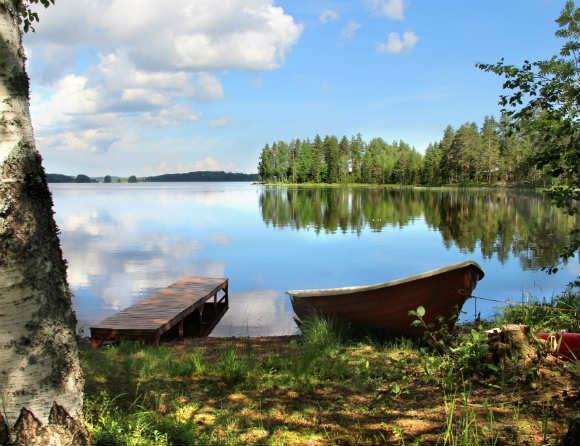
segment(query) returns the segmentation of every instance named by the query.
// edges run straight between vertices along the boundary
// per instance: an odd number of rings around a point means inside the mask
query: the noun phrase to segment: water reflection
[[[230,299],[230,308],[211,335],[218,336],[272,336],[289,334],[297,331],[293,319],[294,313],[287,298],[278,291],[257,289],[238,293],[232,293]]]
[[[367,227],[373,231],[379,232],[389,228],[406,228],[418,219],[423,219],[430,230],[438,232],[441,236],[444,246],[448,249],[454,244],[461,252],[472,253],[479,250],[484,259],[496,258],[502,264],[508,260],[511,254],[519,259],[522,269],[537,270],[558,262],[559,256],[568,242],[568,234],[572,228],[578,225],[578,218],[568,216],[550,204],[549,200],[536,193],[515,193],[508,191],[470,190],[439,191],[410,189],[362,188],[263,188],[259,201],[263,220],[268,225],[298,229],[311,229],[318,233],[354,232],[359,235]]]
[[[250,214],[252,221],[256,222],[257,202],[256,189],[247,185],[225,185],[207,184],[191,186],[182,184],[154,185],[141,184],[136,187],[121,185],[51,185],[55,204],[57,222],[61,230],[61,242],[64,255],[68,263],[68,281],[75,296],[74,301],[80,335],[88,335],[90,325],[146,297],[186,276],[219,277],[231,277],[230,308],[212,334],[220,336],[260,335],[293,333],[295,329],[287,297],[280,291],[262,289],[267,285],[258,270],[243,278],[244,268],[236,268],[228,257],[243,253],[244,235],[236,235],[238,231],[244,231],[244,223]]]
[[[226,277],[230,279],[230,308],[213,332],[215,336],[275,335],[295,333],[292,309],[285,291],[289,289],[324,288],[378,283],[412,275],[468,259],[478,261],[486,271],[486,278],[479,283],[476,292],[481,296],[518,300],[523,289],[539,296],[548,296],[559,291],[579,273],[577,260],[551,277],[537,269],[556,257],[574,221],[560,213],[539,195],[523,195],[506,192],[445,192],[356,188],[351,190],[262,188],[244,184],[139,183],[135,185],[119,184],[51,185],[64,254],[69,266],[68,273],[81,333],[87,333],[90,325],[187,276]],[[487,307],[477,304],[483,316],[493,313],[494,303]],[[468,302],[465,311],[473,312]]]

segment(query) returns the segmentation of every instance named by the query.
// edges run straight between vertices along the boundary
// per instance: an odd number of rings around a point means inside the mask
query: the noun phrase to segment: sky
[[[423,153],[429,143],[440,140],[447,124],[456,128],[466,122],[482,123],[485,115],[499,115],[498,99],[502,89],[502,78],[475,68],[476,62],[495,63],[502,57],[510,64],[545,59],[557,54],[563,42],[553,35],[558,27],[554,21],[565,4],[564,0],[488,0],[484,2],[408,0],[171,0],[59,0],[47,10],[39,6],[40,23],[24,39],[31,82],[31,114],[37,144],[47,173],[140,176],[201,170],[219,170],[254,173],[264,144],[329,134],[339,136],[360,133],[365,141],[381,136],[387,142],[403,140]]]

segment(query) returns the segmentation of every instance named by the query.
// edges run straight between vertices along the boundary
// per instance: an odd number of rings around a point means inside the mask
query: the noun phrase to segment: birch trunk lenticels
[[[29,86],[17,13],[18,0],[0,0],[0,444],[86,444],[87,436],[82,421],[82,398],[83,380],[78,357],[78,349],[75,333],[76,320],[71,306],[71,295],[66,279],[66,265],[63,259],[52,209],[52,198],[48,188],[40,156],[35,147],[29,110]]]

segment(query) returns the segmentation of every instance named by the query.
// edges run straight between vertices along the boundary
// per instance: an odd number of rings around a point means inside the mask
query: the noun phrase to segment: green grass
[[[313,319],[304,322],[301,336],[262,349],[261,341],[249,339],[228,339],[217,343],[195,341],[185,346],[160,345],[159,349],[125,341],[118,346],[107,345],[95,351],[82,347],[81,358],[86,380],[84,415],[93,443],[113,445],[171,444],[364,444],[556,444],[571,417],[579,413],[574,403],[577,393],[576,383],[580,376],[579,364],[550,361],[545,357],[532,366],[521,363],[497,363],[489,356],[479,330],[455,337],[448,354],[436,351],[419,342],[407,339],[378,339],[333,320]],[[569,297],[557,301],[563,305]]]
[[[567,290],[559,295],[553,297],[549,300],[545,299],[540,300],[532,296],[526,295],[522,295],[520,303],[523,305],[508,306],[497,317],[495,323],[500,324],[510,323],[527,325],[534,327],[535,331],[557,331],[580,332],[580,318],[579,314],[580,308],[579,293],[575,293],[571,290]]]

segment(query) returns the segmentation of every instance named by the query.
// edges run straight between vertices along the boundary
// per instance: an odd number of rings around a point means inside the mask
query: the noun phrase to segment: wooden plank
[[[100,339],[129,338],[144,340],[146,338],[156,344],[160,335],[178,324],[182,323],[185,318],[196,310],[202,311],[204,303],[212,297],[216,302],[218,292],[223,291],[225,295],[220,300],[228,301],[228,278],[187,277],[137,303],[109,317],[90,327],[94,346],[98,347]]]

